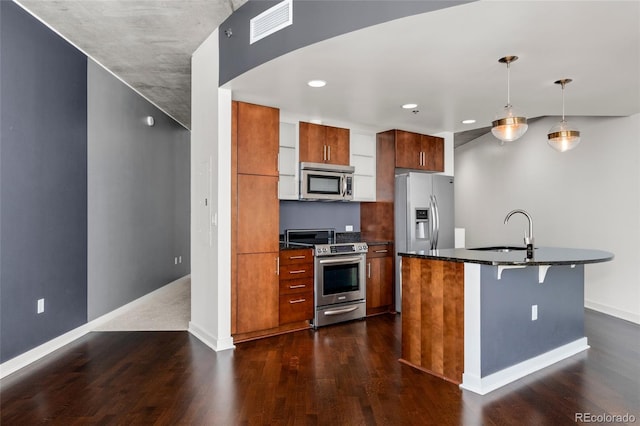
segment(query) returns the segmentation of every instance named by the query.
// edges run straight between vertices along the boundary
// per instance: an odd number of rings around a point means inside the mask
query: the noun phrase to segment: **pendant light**
[[[565,118],[564,97],[564,93],[565,85],[571,82],[573,80],[568,78],[556,81],[553,83],[561,85],[562,93],[562,120],[553,127],[550,130],[548,134],[548,144],[553,148],[560,152],[564,152],[574,148],[580,143],[580,132],[575,128],[569,124],[567,122]]]
[[[496,119],[492,123],[492,134],[502,142],[500,143],[515,141],[524,135],[528,127],[527,118],[519,115],[510,102],[510,64],[519,58],[516,56],[507,56],[499,59],[499,63],[507,63],[507,105],[496,115]]]

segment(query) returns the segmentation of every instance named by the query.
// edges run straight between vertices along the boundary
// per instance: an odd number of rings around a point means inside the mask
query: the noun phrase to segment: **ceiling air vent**
[[[292,24],[292,0],[284,0],[250,20],[250,44],[252,44],[259,40],[272,34]]]

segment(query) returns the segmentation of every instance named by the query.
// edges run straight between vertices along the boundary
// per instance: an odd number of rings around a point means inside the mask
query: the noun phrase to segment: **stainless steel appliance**
[[[292,246],[311,247],[317,244],[331,244],[335,242],[335,229],[329,228],[324,228],[322,229],[287,229],[284,234],[285,244]]]
[[[348,201],[353,199],[353,176],[355,168],[351,166],[335,165],[320,163],[301,162],[300,165],[300,200],[319,200],[342,201]]]
[[[423,253],[432,250],[448,248],[454,248],[454,178],[450,176],[413,172],[396,175],[395,182],[395,238],[396,260],[396,311],[401,311],[401,259],[396,253],[414,251]]]
[[[366,280],[365,271],[367,247],[366,243],[341,243],[337,244],[320,244],[315,246],[314,275],[315,287],[314,292],[315,312],[313,324],[314,328],[335,323],[362,318],[366,316]]]

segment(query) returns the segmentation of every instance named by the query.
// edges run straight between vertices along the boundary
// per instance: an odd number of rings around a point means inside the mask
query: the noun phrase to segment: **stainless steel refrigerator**
[[[395,180],[395,230],[396,276],[395,288],[396,302],[396,311],[401,312],[401,279],[400,258],[396,253],[413,251],[424,252],[435,249],[454,248],[454,178],[450,176],[413,172],[396,175]]]

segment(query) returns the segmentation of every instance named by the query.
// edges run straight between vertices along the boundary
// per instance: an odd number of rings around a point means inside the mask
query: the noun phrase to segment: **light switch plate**
[[[346,225],[345,227],[345,231],[348,232],[352,232],[353,230],[353,225]]]

